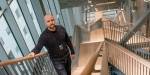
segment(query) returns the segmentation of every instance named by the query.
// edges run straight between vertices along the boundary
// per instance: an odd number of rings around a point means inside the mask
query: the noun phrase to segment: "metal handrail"
[[[108,59],[109,63],[113,64],[114,66],[126,75],[150,75],[150,63],[149,61],[142,58],[135,54],[131,52],[127,49],[118,44],[114,43],[115,42],[105,41],[107,48],[106,46],[108,53]]]
[[[131,51],[146,59],[150,59],[150,39],[140,35],[134,32],[130,32],[134,34],[134,36],[133,36],[124,44],[121,45],[125,47],[127,48]],[[114,22],[107,20],[109,21],[105,21],[103,25],[104,31],[104,35],[105,39],[110,39],[108,40],[114,41],[118,43],[120,43],[120,42],[123,37],[127,32],[125,31],[128,31],[130,27],[126,26],[129,28],[125,29],[126,25],[124,28],[124,26],[120,27],[121,26],[115,23],[112,23]]]
[[[47,52],[44,52],[37,54],[34,56],[28,56],[27,54],[27,56],[14,59],[6,60],[0,62],[0,69],[3,70],[4,75],[49,75],[47,74],[54,75],[58,75],[51,61]]]

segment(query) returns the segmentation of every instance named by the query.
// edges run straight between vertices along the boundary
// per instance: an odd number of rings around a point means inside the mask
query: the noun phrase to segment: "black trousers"
[[[52,59],[53,64],[57,73],[59,74],[57,75],[71,75],[71,59],[69,54],[68,56],[62,59],[63,58],[58,59],[60,58],[54,59]]]

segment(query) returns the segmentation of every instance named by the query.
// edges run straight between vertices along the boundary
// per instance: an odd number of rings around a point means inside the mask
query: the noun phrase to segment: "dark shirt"
[[[56,31],[52,31],[48,30],[48,28],[44,30],[45,31],[41,33],[43,34],[41,34],[37,44],[33,50],[32,51],[32,52],[39,53],[43,47],[44,45],[48,51],[49,54],[51,58],[61,58],[70,53],[69,52],[68,46],[70,49],[71,54],[74,54],[75,53],[71,42],[64,27],[63,27],[59,25],[56,26]]]

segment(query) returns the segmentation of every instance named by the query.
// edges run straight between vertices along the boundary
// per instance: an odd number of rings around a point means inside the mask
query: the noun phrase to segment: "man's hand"
[[[72,60],[75,59],[75,54],[71,54],[70,56]]]
[[[27,57],[34,57],[36,55],[34,54],[36,53],[32,52],[28,54]]]

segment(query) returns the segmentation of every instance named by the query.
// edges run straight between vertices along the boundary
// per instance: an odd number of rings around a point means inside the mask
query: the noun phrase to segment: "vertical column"
[[[137,12],[137,18],[142,16],[140,15],[145,13],[143,12],[145,11],[144,8],[144,0],[135,0],[134,5],[133,5],[135,9]]]
[[[146,27],[146,36],[147,38],[150,37],[150,14],[147,18]],[[147,7],[146,10],[150,9],[150,4],[147,3]]]
[[[146,37],[149,38],[150,36],[150,16],[148,16],[146,26]]]

